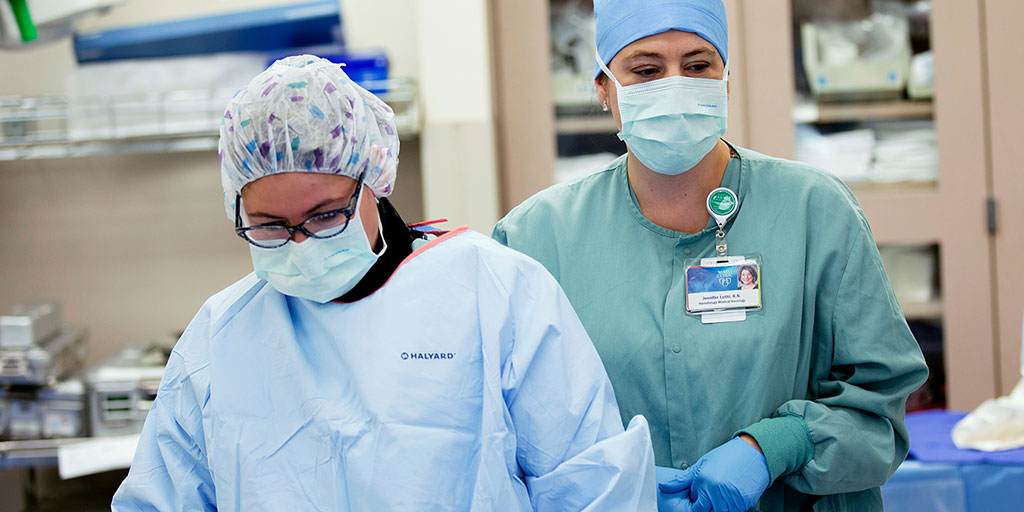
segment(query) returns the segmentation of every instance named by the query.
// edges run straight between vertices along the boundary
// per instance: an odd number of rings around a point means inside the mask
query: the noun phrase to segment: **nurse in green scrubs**
[[[598,53],[595,82],[599,100],[614,114],[629,153],[592,175],[542,191],[514,209],[493,228],[495,239],[538,260],[558,279],[598,349],[613,384],[624,420],[641,413],[649,420],[657,464],[686,470],[672,481],[661,484],[660,510],[857,510],[883,510],[879,487],[891,476],[909,451],[904,417],[906,397],[926,380],[927,368],[894,295],[863,212],[847,187],[832,175],[799,163],[770,157],[721,141],[726,126],[728,43],[725,10],[720,0],[595,0]],[[699,294],[687,293],[686,270],[721,255],[759,263],[757,307],[732,311],[735,315],[688,314]],[[707,196],[722,186],[735,193],[737,203],[724,216],[712,217]]]

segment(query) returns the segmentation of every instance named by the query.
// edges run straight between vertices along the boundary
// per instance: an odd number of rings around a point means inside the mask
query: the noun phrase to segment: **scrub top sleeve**
[[[656,504],[653,452],[648,427],[643,417],[634,418],[629,429],[624,431],[612,388],[598,355],[562,290],[542,265],[518,255],[519,265],[512,282],[507,284],[511,329],[501,330],[512,339],[502,340],[502,345],[512,348],[502,367],[503,391],[516,434],[518,463],[523,472],[535,510],[655,510]]]
[[[883,485],[906,457],[909,448],[905,417],[905,404],[910,393],[925,382],[928,371],[918,344],[910,331],[887,278],[876,246],[865,223],[854,242],[829,311],[822,307],[818,309],[819,322],[832,322],[816,331],[832,335],[818,337],[816,351],[820,357],[830,357],[827,374],[817,376],[811,390],[815,400],[793,400],[781,405],[771,422],[790,416],[803,418],[813,446],[813,455],[806,463],[777,469],[788,485],[803,493],[821,495],[862,491]]]
[[[115,494],[111,506],[113,512],[127,511],[156,510],[163,512],[181,511],[216,510],[214,485],[206,460],[202,426],[201,402],[197,396],[189,376],[185,372],[183,358],[173,351],[155,401],[147,416],[129,473]]]

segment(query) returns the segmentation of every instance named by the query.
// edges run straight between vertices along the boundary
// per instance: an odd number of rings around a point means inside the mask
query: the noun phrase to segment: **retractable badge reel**
[[[718,226],[715,236],[714,256],[690,260],[685,268],[686,290],[686,314],[693,316],[700,316],[703,323],[745,321],[747,312],[761,310],[761,258],[758,254],[729,256],[726,229],[727,222],[736,214],[739,204],[737,194],[728,188],[720,187],[711,191],[706,200],[707,210]]]
[[[728,221],[735,213],[738,207],[738,199],[735,193],[727,188],[721,187],[713,190],[708,196],[706,201],[707,209],[711,216],[716,222],[718,226],[716,234],[716,257],[722,258],[727,257],[727,246],[726,233],[724,229],[725,225]]]

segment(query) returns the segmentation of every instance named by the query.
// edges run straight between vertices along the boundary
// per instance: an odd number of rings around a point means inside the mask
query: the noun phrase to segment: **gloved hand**
[[[675,479],[659,485],[659,512],[745,512],[754,506],[769,484],[770,478],[766,459],[763,454],[745,441],[737,437],[707,453]]]
[[[659,484],[659,489],[657,501],[658,508],[658,512],[692,512],[694,504],[690,499],[690,491],[692,480],[692,467],[681,475],[666,483]],[[671,491],[665,491],[664,487],[669,487]]]

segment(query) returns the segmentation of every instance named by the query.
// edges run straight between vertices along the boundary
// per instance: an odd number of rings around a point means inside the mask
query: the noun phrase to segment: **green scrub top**
[[[742,322],[709,324],[685,313],[684,269],[691,258],[713,256],[717,227],[712,220],[702,232],[691,234],[656,226],[642,214],[627,178],[625,155],[595,174],[544,190],[518,206],[494,227],[493,238],[540,261],[559,281],[599,351],[615,391],[624,421],[643,413],[650,425],[657,465],[684,468],[741,431],[753,435],[765,453],[772,483],[755,510],[845,510],[882,510],[880,487],[893,473],[908,453],[908,437],[904,422],[906,398],[927,379],[927,367],[896,300],[865,217],[850,190],[836,177],[799,163],[772,158],[736,147],[721,184],[738,193],[739,209],[726,226],[729,255],[762,255],[761,282],[763,307]]]

